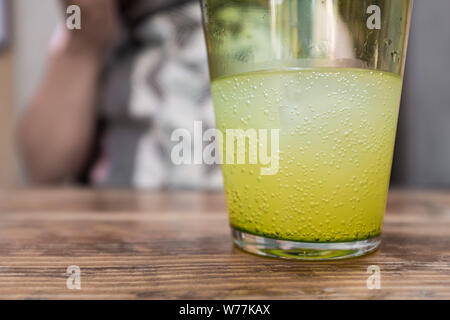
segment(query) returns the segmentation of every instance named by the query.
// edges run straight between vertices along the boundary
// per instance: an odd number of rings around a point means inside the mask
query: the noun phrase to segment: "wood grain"
[[[377,253],[362,258],[332,262],[314,262],[284,261],[248,255],[233,247],[230,237],[223,194],[184,193],[151,193],[127,191],[98,191],[62,189],[58,190],[20,190],[0,192],[0,298],[7,299],[206,299],[380,299],[450,299],[450,192],[391,191],[381,247]],[[66,267],[77,264],[81,269],[81,290],[67,290],[66,285]],[[370,264],[381,267],[381,290],[367,290],[367,268]]]

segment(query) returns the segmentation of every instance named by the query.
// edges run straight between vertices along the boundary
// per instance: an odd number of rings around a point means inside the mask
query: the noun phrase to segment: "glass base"
[[[380,236],[366,240],[348,242],[318,243],[290,241],[273,239],[246,233],[232,228],[232,234],[233,242],[241,249],[247,252],[263,256],[273,257],[277,258],[315,261],[322,260],[332,260],[356,257],[368,254],[376,250],[379,246],[381,241]]]

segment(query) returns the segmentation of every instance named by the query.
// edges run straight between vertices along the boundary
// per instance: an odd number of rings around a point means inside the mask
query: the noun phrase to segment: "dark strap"
[[[186,3],[195,1],[199,2],[199,0],[132,0],[134,1],[126,0],[120,0],[120,5],[121,13],[126,23],[129,27],[133,27],[140,24],[144,20],[150,16],[154,14]]]

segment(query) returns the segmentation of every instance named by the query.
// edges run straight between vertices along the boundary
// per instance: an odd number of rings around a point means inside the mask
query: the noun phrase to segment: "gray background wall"
[[[47,61],[47,48],[51,37],[61,15],[60,9],[58,5],[59,0],[12,0],[14,14],[13,18],[15,57],[15,99],[17,108],[21,109],[30,98],[34,92],[41,77]]]
[[[392,180],[394,184],[421,187],[450,187],[450,0],[415,0],[414,7],[406,68],[397,142],[397,146],[394,163]]]

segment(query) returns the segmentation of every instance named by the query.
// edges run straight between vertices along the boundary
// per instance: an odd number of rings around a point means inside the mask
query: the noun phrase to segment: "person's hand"
[[[118,27],[117,0],[62,0],[62,4],[64,11],[71,5],[78,5],[81,10],[81,30],[66,30],[67,44],[70,49],[77,52],[81,51],[96,54],[101,54],[112,45],[117,35]]]

